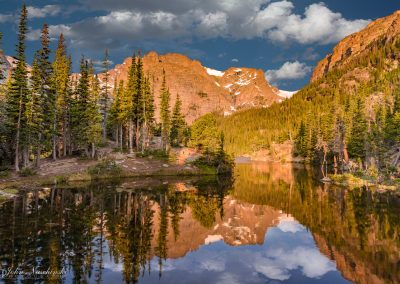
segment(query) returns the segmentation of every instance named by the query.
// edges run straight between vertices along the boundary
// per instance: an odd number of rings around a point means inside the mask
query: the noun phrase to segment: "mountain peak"
[[[181,96],[183,112],[189,124],[201,116],[207,113],[217,111],[228,115],[237,110],[253,107],[267,107],[277,102],[282,101],[278,90],[270,85],[266,80],[263,71],[250,68],[244,68],[232,67],[224,71],[220,71],[203,66],[200,61],[193,60],[183,54],[175,53],[169,53],[161,55],[153,51],[146,54],[143,58],[143,63],[145,74],[149,74],[154,90],[156,104],[159,104],[159,98],[158,94],[161,87],[163,72],[165,69],[167,85],[171,93],[171,105],[173,105],[177,94]],[[116,65],[114,69],[110,70],[110,75],[111,81],[115,80],[119,81],[122,80],[126,81],[129,68],[131,64],[131,59],[129,56],[122,64]],[[114,81],[109,84],[114,86]]]
[[[320,61],[315,69],[311,78],[311,81],[315,81],[325,76],[330,71],[348,62],[355,56],[366,50],[370,44],[377,41],[383,36],[387,38],[392,38],[400,34],[400,9],[392,14],[386,17],[378,19],[372,22],[364,29],[348,36],[341,41],[334,47],[333,52]]]

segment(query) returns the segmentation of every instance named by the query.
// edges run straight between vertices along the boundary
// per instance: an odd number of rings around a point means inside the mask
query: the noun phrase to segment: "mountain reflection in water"
[[[4,273],[7,269],[63,271],[61,278],[66,283],[88,282],[93,283],[321,283],[400,283],[400,201],[390,194],[378,195],[364,189],[347,190],[321,184],[313,180],[311,172],[288,165],[258,163],[237,165],[234,180],[225,178],[179,179],[153,179],[119,180],[102,183],[80,184],[70,188],[55,187],[27,192],[0,207],[0,269],[4,272],[1,281],[8,283],[29,278],[27,274],[5,278]],[[46,282],[59,282],[59,275],[40,276]]]

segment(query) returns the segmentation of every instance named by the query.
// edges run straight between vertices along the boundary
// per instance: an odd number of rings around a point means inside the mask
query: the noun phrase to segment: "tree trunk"
[[[20,135],[21,118],[22,114],[22,90],[20,90],[20,94],[19,111],[17,123],[16,135],[16,139],[15,158],[15,168],[16,172],[18,172],[20,171],[19,164],[19,153]]]
[[[88,157],[90,157],[89,151],[87,145],[84,150],[85,152],[86,157],[90,158]]]
[[[53,123],[53,127],[52,144],[52,150],[53,154],[52,152],[53,160],[56,161],[57,159],[57,144],[55,132],[56,130],[56,118],[55,116]]]
[[[118,149],[119,145],[119,128],[118,125],[115,129],[115,138],[117,146]]]
[[[95,145],[93,142],[91,146],[92,153],[91,154],[91,158],[94,159],[95,155]]]
[[[132,153],[133,151],[133,123],[131,119],[129,122],[129,133],[128,131],[129,139],[129,153]]]
[[[147,148],[148,132],[147,127],[147,123],[145,122],[143,127],[142,130],[143,135],[141,151],[143,154],[146,148]]]
[[[120,144],[120,151],[122,151],[123,145],[123,133],[122,124],[120,124],[119,127]]]
[[[136,145],[137,151],[140,151],[140,137],[141,139],[140,130],[140,126],[138,121],[136,124],[136,130],[135,128],[136,132],[135,136],[136,140]]]
[[[102,133],[103,135],[103,143],[106,143],[107,135],[107,112],[105,112],[103,122],[102,128],[104,129],[102,129],[103,133]]]
[[[37,152],[36,157],[36,167],[39,168],[40,168],[41,148],[41,133],[39,133],[38,138]]]
[[[66,122],[64,119],[63,126],[63,156],[65,157],[67,154],[67,133],[66,126]]]
[[[23,160],[23,167],[26,168],[28,167],[29,154],[29,150],[28,147],[25,146],[22,150]]]
[[[334,156],[334,173],[336,176],[337,172],[337,158],[335,154]]]
[[[344,142],[343,154],[344,160],[347,164],[349,161],[349,157],[346,144]]]

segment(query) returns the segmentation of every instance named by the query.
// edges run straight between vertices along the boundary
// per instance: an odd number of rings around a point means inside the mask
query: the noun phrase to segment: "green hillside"
[[[249,153],[262,149],[268,149],[272,143],[279,143],[292,139],[296,146],[295,155],[300,155],[311,161],[322,160],[324,149],[330,162],[335,155],[339,162],[344,160],[348,155],[356,160],[362,160],[381,168],[390,166],[390,157],[395,148],[400,142],[400,38],[383,38],[371,44],[367,50],[334,70],[328,73],[326,77],[308,85],[290,99],[266,109],[254,109],[240,112],[228,117],[218,119],[219,128],[224,132],[228,151],[237,155]]]

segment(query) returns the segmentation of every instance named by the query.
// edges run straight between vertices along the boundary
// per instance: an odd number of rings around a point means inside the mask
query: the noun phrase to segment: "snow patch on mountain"
[[[205,240],[205,244],[207,245],[212,243],[217,242],[224,239],[223,238],[221,235],[208,235]]]
[[[225,86],[224,87],[224,88],[229,89],[231,88],[233,84],[229,84]]]
[[[221,71],[205,67],[206,70],[209,75],[213,76],[222,77],[225,73]]]

